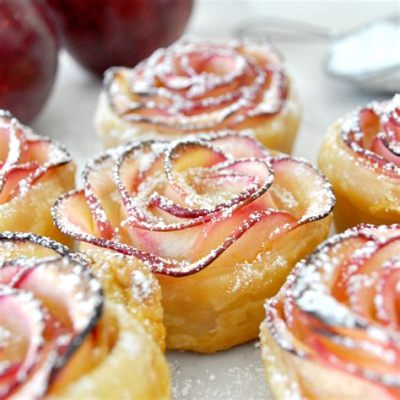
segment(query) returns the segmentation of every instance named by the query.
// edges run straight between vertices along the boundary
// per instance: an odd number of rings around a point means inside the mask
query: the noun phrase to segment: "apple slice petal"
[[[376,318],[383,324],[395,330],[399,330],[400,324],[399,302],[400,300],[397,294],[398,289],[400,286],[400,268],[392,258],[386,266],[379,278],[376,289],[377,295],[374,299],[376,312]]]
[[[266,248],[268,243],[283,235],[296,227],[296,219],[288,213],[274,210],[268,210],[261,212],[253,212],[239,224],[236,220],[236,229],[227,234],[224,228],[223,224],[217,224],[204,231],[201,238],[197,242],[193,250],[192,257],[205,257],[205,254],[213,254],[218,249],[212,248],[212,243],[224,236],[226,233],[226,239],[222,242],[225,249],[221,256],[212,261],[219,265],[237,265],[246,260],[253,260]],[[231,220],[228,220],[230,225]]]
[[[400,167],[400,154],[396,154],[393,150],[394,150],[393,146],[391,146],[392,141],[388,142],[387,138],[377,135],[373,140],[372,147],[371,145],[371,150],[375,153],[379,155],[383,158],[389,162],[391,162],[397,166]]]
[[[16,165],[8,169],[2,176],[2,184],[0,194],[0,204],[3,204],[18,195],[19,192],[26,190],[28,179],[37,168],[37,163],[29,163],[31,164],[20,165]]]
[[[63,325],[71,326],[74,331],[80,331],[84,330],[95,315],[99,313],[98,307],[101,307],[101,291],[100,284],[81,266],[70,263],[65,263],[59,257],[43,261],[30,267],[31,262],[28,261],[21,264],[28,264],[28,267],[22,267],[20,274],[11,281],[12,287],[22,289],[34,293],[52,314],[56,316],[58,320],[63,322]],[[20,266],[22,261],[14,261],[3,264],[2,269],[12,268],[16,266]]]
[[[211,145],[205,142],[204,143],[194,140],[174,142],[168,149],[164,161],[164,169],[168,180],[172,187],[180,194],[184,196],[188,195],[193,191],[187,190],[187,185],[181,174],[182,171],[189,170],[193,168],[208,168],[228,160],[222,151],[212,147]]]
[[[98,230],[98,225],[94,219],[92,213],[92,211],[86,201],[84,190],[77,190],[66,193],[57,200],[52,209],[52,216],[58,228],[62,226],[66,234],[77,238],[77,237],[85,232],[96,232],[94,233],[102,239],[102,231]]]
[[[379,384],[379,378],[383,380],[395,382],[400,380],[400,373],[386,361],[393,357],[393,350],[386,348],[379,343],[367,344],[367,342],[353,340],[349,338],[338,335],[329,335],[325,336],[320,334],[314,336],[311,334],[308,338],[316,355],[316,359],[320,360],[321,363],[330,365],[342,371],[352,370],[352,374],[360,378],[370,377],[369,379],[373,382],[378,381]],[[377,379],[375,374],[378,370],[380,377]],[[377,358],[377,353],[381,354],[381,358]]]
[[[113,178],[125,209],[130,218],[131,223],[140,225],[141,222],[151,224],[151,220],[146,212],[134,198],[139,186],[146,178],[163,170],[164,160],[164,151],[167,144],[150,141],[142,141],[144,142],[134,143],[127,147],[116,157],[116,161],[113,170]]]
[[[137,190],[137,186],[148,176],[163,170],[164,154],[167,144],[162,142],[146,141],[141,142],[135,142],[131,145],[124,148],[116,158],[115,167],[113,171],[113,177],[119,189],[120,187],[125,188],[127,196],[129,196]],[[124,196],[122,192],[120,196]]]
[[[220,260],[222,255],[233,258],[229,251],[230,250],[236,254],[240,254],[243,248],[256,252],[261,250],[261,246],[281,224],[286,225],[291,220],[289,215],[284,215],[284,213],[275,212],[274,210],[269,210],[262,213],[256,213],[252,214],[246,219],[229,234],[222,243],[213,248],[204,255],[200,254],[196,261],[191,262],[186,260],[179,262],[170,263],[169,265],[164,264],[163,268],[158,269],[153,267],[153,271],[155,272],[178,277],[190,275],[200,271],[210,265],[218,259]],[[252,234],[252,228],[256,226],[258,228],[255,233],[262,233],[262,238],[260,246],[256,247],[249,246],[248,244],[251,239],[243,242],[239,247],[240,249],[235,248],[238,240],[246,233]],[[279,232],[283,233],[283,230]]]
[[[309,163],[301,159],[283,156],[272,159],[272,166],[274,171],[275,177],[274,185],[279,193],[283,190],[291,194],[291,198],[289,202],[289,208],[292,201],[302,206],[296,208],[301,212],[297,215],[300,224],[320,219],[327,215],[332,211],[335,204],[335,198],[331,185],[326,178],[322,175]]]
[[[227,130],[217,135],[212,134],[208,135],[213,145],[220,149],[224,152],[232,155],[235,159],[252,157],[260,159],[266,158],[270,156],[270,153],[257,141],[252,138],[250,130],[247,134],[245,130],[243,133],[232,132]],[[201,139],[201,135],[197,137]]]
[[[97,226],[97,229],[101,236],[108,239],[112,239],[115,233],[111,220],[116,219],[113,215],[115,208],[115,203],[110,195],[115,189],[115,185],[112,177],[111,168],[113,160],[111,154],[106,154],[95,159],[90,164],[86,166],[82,174],[82,177],[85,183],[84,186],[84,194],[88,205],[91,211],[94,220]]]
[[[38,362],[43,341],[43,336],[45,328],[45,314],[39,302],[33,298],[31,294],[27,292],[15,290],[6,286],[0,286],[0,318],[2,330],[2,339],[0,342],[0,352],[2,363],[6,366],[4,370],[0,372],[0,398],[5,398],[19,385],[20,381],[19,376],[24,376],[30,373],[36,363]],[[25,350],[20,354],[13,350],[19,345]],[[43,389],[39,389],[39,394],[43,394]]]

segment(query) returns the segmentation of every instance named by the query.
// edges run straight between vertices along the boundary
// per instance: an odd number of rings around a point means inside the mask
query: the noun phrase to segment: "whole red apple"
[[[30,122],[39,112],[50,94],[55,78],[57,67],[58,41],[48,15],[39,0],[0,0],[0,108],[9,110],[19,119],[26,123]]]
[[[60,27],[64,45],[76,60],[89,70],[100,75],[108,68],[116,65],[133,66],[148,56],[157,48],[168,45],[179,38],[190,16],[194,0],[46,0],[54,12]]]

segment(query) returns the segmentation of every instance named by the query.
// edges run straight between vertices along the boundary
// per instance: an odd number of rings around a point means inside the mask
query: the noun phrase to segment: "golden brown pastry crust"
[[[140,319],[133,318],[123,305],[109,301],[105,310],[107,325],[107,329],[115,330],[117,337],[107,357],[90,371],[58,393],[51,393],[49,399],[102,399],[106,400],[113,398],[145,399],[154,400],[170,398],[170,372],[164,356],[159,346],[146,331],[145,327]]]
[[[165,328],[163,324],[163,312],[161,304],[161,289],[158,282],[146,266],[133,257],[125,256],[115,252],[96,248],[91,246],[84,250],[82,254],[90,260],[91,269],[100,280],[108,299],[118,304],[124,305],[137,321],[141,323],[146,331],[150,334],[159,345],[163,351],[165,348]]]

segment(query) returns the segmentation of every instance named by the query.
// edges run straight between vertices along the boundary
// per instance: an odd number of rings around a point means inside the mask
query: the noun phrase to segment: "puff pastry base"
[[[96,129],[103,143],[106,148],[113,148],[133,140],[144,139],[172,140],[182,138],[185,134],[173,130],[169,128],[145,123],[127,123],[116,114],[109,105],[104,91],[100,96],[95,118],[95,123]],[[249,129],[253,130],[255,138],[261,142],[265,147],[290,154],[292,150],[294,142],[301,120],[301,108],[296,95],[291,88],[289,96],[283,108],[278,115],[265,120],[260,119],[247,124],[243,123],[237,129]]]

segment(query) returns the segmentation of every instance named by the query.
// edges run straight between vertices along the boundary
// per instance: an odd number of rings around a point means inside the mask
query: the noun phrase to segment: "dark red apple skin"
[[[50,20],[39,0],[0,0],[0,108],[9,110],[19,119],[25,123],[31,122],[38,114],[44,105],[52,89],[57,71],[58,49],[58,41]]]
[[[87,69],[101,76],[106,69],[112,66],[133,66],[143,59],[147,57],[157,48],[169,45],[180,37],[190,16],[193,5],[193,0],[46,0],[53,10],[60,29],[64,46],[77,61]]]

